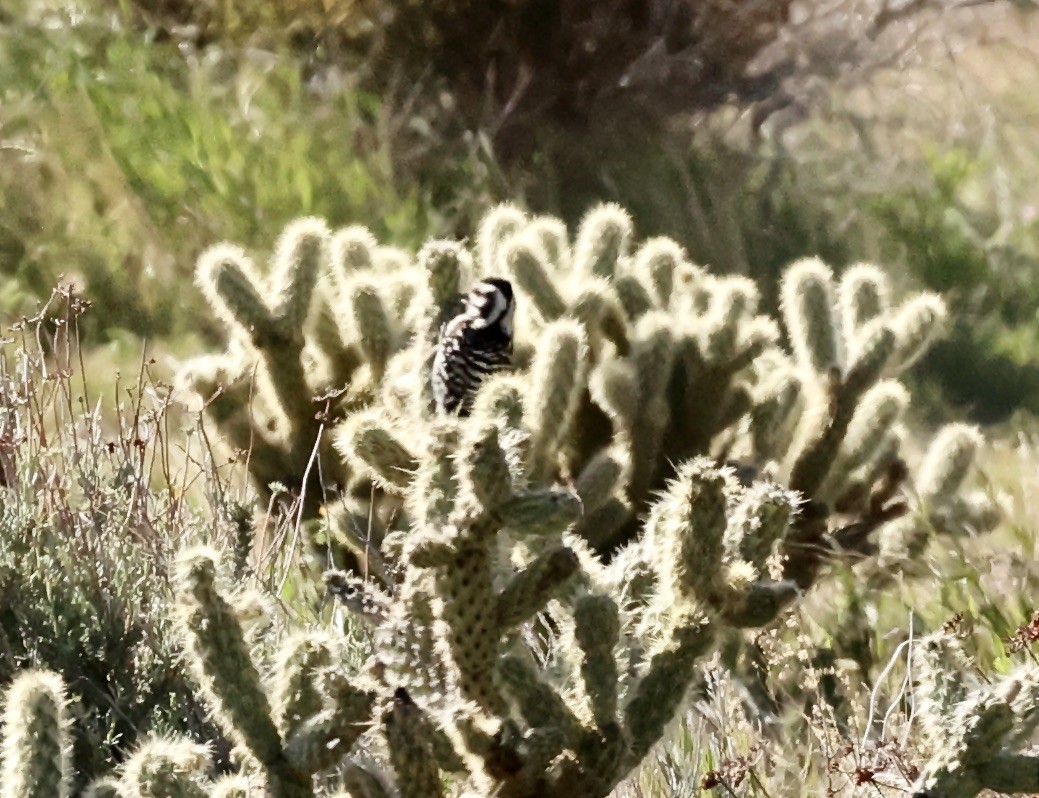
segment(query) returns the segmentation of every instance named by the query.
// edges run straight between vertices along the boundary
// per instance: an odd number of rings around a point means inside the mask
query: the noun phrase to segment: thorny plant
[[[733,709],[753,705],[732,691],[761,689],[752,677],[770,664],[750,629],[775,629],[805,592],[826,585],[836,563],[864,564],[870,585],[883,585],[938,535],[951,538],[992,528],[996,514],[985,496],[965,491],[981,436],[965,424],[943,428],[916,470],[901,458],[908,393],[896,377],[919,357],[940,330],[945,310],[937,296],[917,296],[895,306],[883,271],[860,265],[839,278],[817,259],[793,264],[781,285],[786,342],[774,321],[758,312],[758,288],[743,278],[715,277],[688,262],[675,242],[656,238],[634,247],[630,218],[613,205],[591,211],[572,243],[563,225],[504,206],[491,211],[481,225],[475,257],[457,242],[431,242],[415,257],[381,246],[358,227],[332,233],[319,219],[300,220],[285,231],[267,274],[238,249],[223,244],[201,259],[199,281],[230,333],[227,352],[188,363],[181,378],[198,389],[231,445],[249,451],[249,470],[268,500],[280,494],[279,474],[295,481],[296,514],[275,547],[349,550],[355,571],[329,570],[325,583],[370,631],[372,646],[364,663],[351,661],[348,640],[334,627],[306,624],[283,640],[271,663],[250,631],[266,623],[227,578],[245,569],[221,553],[250,547],[215,536],[178,556],[172,613],[201,699],[234,743],[238,773],[278,798],[311,798],[337,785],[353,795],[589,796],[609,795],[664,740],[688,693],[697,711],[731,737]],[[432,413],[424,375],[444,308],[478,275],[506,274],[522,295],[514,374],[487,381],[466,420]],[[913,711],[933,729],[970,695],[971,713],[954,717],[921,769],[920,794],[958,797],[1021,775],[991,745],[1030,728],[1025,679],[986,693],[962,669],[938,667],[924,656],[921,678],[950,681],[949,697]],[[863,741],[849,750],[837,662],[800,645],[791,675],[811,701],[805,708],[834,778],[880,790],[886,754]],[[174,775],[185,795],[217,791],[203,751],[172,743],[141,746],[107,789],[134,796],[150,773]],[[713,778],[728,789],[763,789],[767,782],[745,750],[725,752]],[[50,778],[62,746],[39,748],[14,735],[10,771]],[[18,717],[60,725],[61,685],[37,678]],[[907,659],[943,652],[941,635],[909,640]],[[370,763],[354,750],[362,737],[374,739],[384,758]],[[879,708],[876,691],[864,698],[867,735]],[[994,717],[998,736],[979,738],[973,730]],[[920,502],[913,513],[900,492],[909,483]],[[278,592],[304,584],[283,572]],[[338,507],[316,503],[337,492]]]

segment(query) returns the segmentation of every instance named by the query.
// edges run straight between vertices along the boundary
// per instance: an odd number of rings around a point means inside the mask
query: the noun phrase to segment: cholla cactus
[[[227,244],[212,248],[199,261],[198,282],[210,303],[240,345],[240,351],[229,354],[223,363],[212,364],[214,373],[222,367],[230,375],[256,371],[267,411],[276,423],[277,434],[266,433],[256,451],[261,459],[276,457],[268,448],[277,449],[291,473],[305,466],[318,429],[312,389],[300,356],[304,343],[304,325],[309,315],[316,287],[328,260],[329,232],[322,221],[315,219],[302,219],[290,226],[279,241],[269,275],[263,278],[243,251]],[[273,469],[274,463],[263,463],[263,469]],[[193,378],[200,383],[204,375],[197,375]]]
[[[547,443],[525,425],[541,424],[545,397],[570,394],[575,369],[545,367],[540,371],[551,384],[539,385],[515,420],[493,413],[494,403],[480,403],[469,420],[434,420],[426,427],[403,503],[414,520],[398,556],[402,579],[376,602],[348,601],[375,628],[372,661],[367,668],[394,698],[383,722],[404,794],[433,795],[429,773],[461,767],[476,795],[605,795],[642,759],[669,723],[695,673],[694,663],[711,648],[717,628],[755,626],[769,622],[800,593],[794,583],[770,578],[763,564],[781,544],[797,512],[796,496],[739,484],[734,471],[702,457],[684,466],[650,517],[645,536],[632,546],[656,583],[635,606],[620,606],[613,596],[632,595],[624,580],[599,564],[582,540],[570,531],[583,511],[577,495],[536,478],[546,450],[558,453],[557,435]],[[576,696],[536,666],[515,632],[538,612],[550,612],[580,655],[557,663],[581,688]],[[376,474],[387,467],[377,459],[388,450],[343,443]],[[428,729],[443,728],[460,763],[449,763]],[[537,356],[569,358],[564,347],[545,346]],[[547,342],[557,343],[562,330],[556,323],[543,332]],[[347,425],[342,435],[366,436],[371,427]],[[345,595],[347,575],[328,576]],[[380,613],[362,609],[374,602],[384,607]],[[413,776],[427,787],[404,787]]]
[[[45,671],[26,671],[17,676],[7,693],[3,719],[3,758],[0,776],[3,795],[12,798],[50,798],[70,796],[72,771],[69,765],[69,718],[63,681],[57,674]],[[215,795],[228,795],[215,789],[218,783],[209,782],[208,774],[211,768],[207,748],[185,739],[154,739],[143,743],[125,762],[120,778],[106,778],[89,785],[84,794],[86,798],[211,798]]]
[[[179,621],[184,637],[189,660],[204,694],[224,728],[252,755],[265,775],[270,793],[277,798],[313,798],[312,775],[341,759],[363,730],[363,723],[370,715],[374,696],[341,671],[342,655],[325,636],[289,640],[275,676],[276,712],[272,707],[260,675],[250,656],[238,616],[217,585],[217,554],[207,549],[187,550],[179,559]]]
[[[558,367],[573,371],[565,406],[546,404],[541,424],[526,424],[529,432],[552,447],[535,447],[530,478],[547,485],[563,474],[580,480],[587,467],[599,480],[606,450],[611,453],[615,478],[587,509],[582,527],[597,550],[607,551],[634,536],[653,496],[674,474],[674,465],[697,455],[739,457],[827,508],[853,514],[868,510],[874,485],[900,457],[899,420],[909,400],[896,375],[921,355],[943,328],[945,313],[940,298],[923,294],[892,307],[889,282],[877,267],[858,264],[838,280],[826,265],[815,259],[795,263],[783,278],[781,309],[792,352],[782,351],[778,324],[758,312],[759,289],[745,278],[711,276],[688,260],[680,245],[663,237],[636,244],[631,219],[617,206],[605,205],[588,213],[571,246],[562,223],[547,217],[529,219],[513,205],[489,211],[479,230],[475,256],[456,242],[429,242],[412,261],[380,246],[364,228],[350,227],[332,234],[321,221],[307,218],[289,226],[278,243],[268,276],[260,275],[240,250],[221,244],[200,259],[199,281],[232,336],[227,355],[194,360],[186,365],[181,376],[209,400],[209,409],[234,447],[251,449],[249,464],[261,489],[273,482],[300,487],[304,473],[325,483],[308,486],[306,514],[338,487],[346,500],[339,517],[349,545],[359,549],[349,530],[356,518],[376,538],[402,527],[396,501],[383,502],[387,474],[353,468],[330,449],[327,428],[336,419],[369,404],[376,419],[387,409],[399,420],[393,432],[407,444],[409,423],[429,412],[428,365],[438,328],[477,273],[510,278],[519,292],[515,363],[542,386],[550,339],[539,337],[551,325],[569,324],[583,340],[586,354]],[[402,478],[409,463],[405,445],[392,473]]]
[[[212,783],[210,787],[209,798],[249,798],[255,791],[252,787],[248,778],[240,776],[228,776],[220,779]]]
[[[29,671],[19,675],[8,690],[3,718],[4,735],[0,771],[0,786],[4,795],[13,798],[64,798],[69,795],[69,737],[64,684],[59,677],[49,672]]]
[[[157,738],[144,742],[124,765],[121,782],[128,794],[140,798],[208,798],[208,785],[207,772],[210,766],[209,753],[206,747],[183,740],[173,740]]]
[[[954,422],[942,428],[935,437],[920,466],[916,487],[919,508],[914,514],[897,520],[882,529],[878,541],[880,551],[874,572],[871,576],[871,585],[875,587],[892,572],[892,566],[902,565],[917,558],[935,531],[952,536],[990,531],[999,523],[1001,512],[996,501],[984,490],[966,490],[965,486],[983,442],[980,432],[975,426]]]
[[[571,245],[561,224],[503,205],[483,220],[474,257],[462,245],[439,241],[422,249],[416,267],[399,258],[378,264],[380,250],[363,232],[348,228],[323,245],[330,254],[308,316],[297,296],[264,305],[260,325],[294,325],[277,339],[278,357],[314,357],[315,375],[348,374],[336,411],[345,417],[330,437],[347,492],[329,527],[365,564],[366,581],[344,572],[327,573],[328,586],[372,628],[373,654],[359,675],[344,673],[334,634],[288,639],[270,690],[248,655],[236,617],[218,586],[215,554],[194,552],[183,559],[181,605],[190,659],[216,716],[257,761],[273,796],[309,796],[310,776],[341,763],[363,727],[380,728],[401,795],[436,796],[447,771],[468,795],[605,796],[649,751],[674,716],[703,656],[738,630],[770,624],[819,579],[834,557],[860,559],[876,552],[875,531],[907,514],[901,426],[910,397],[897,378],[940,331],[944,310],[935,296],[914,297],[894,308],[882,272],[860,264],[839,279],[818,259],[794,264],[780,289],[788,352],[778,323],[759,312],[759,289],[744,277],[712,277],[666,238],[635,245],[630,217],[612,205],[590,212]],[[513,372],[484,381],[467,419],[436,415],[430,408],[426,376],[437,329],[476,271],[512,279],[518,294]],[[925,514],[956,493],[970,466],[971,435],[940,439],[915,488]],[[229,315],[257,369],[273,370],[270,337],[247,326],[242,308]],[[540,663],[519,631],[540,614],[566,644]],[[298,382],[278,388],[270,374],[266,399],[284,419],[302,407]],[[282,439],[277,452],[315,452],[315,426],[297,417],[274,430],[307,429],[308,443]],[[227,427],[241,436],[243,413],[219,406]],[[367,532],[363,540],[346,529],[360,518]],[[297,242],[278,251],[321,252]],[[282,462],[301,473],[302,461],[286,455]]]
[[[426,309],[434,307],[431,296],[442,302],[460,279],[446,273],[444,252],[429,251],[423,262],[429,270],[425,274],[380,246],[365,228],[351,227],[332,233],[321,219],[306,218],[289,225],[279,239],[269,269],[261,272],[240,248],[224,244],[209,249],[199,260],[196,280],[228,332],[229,348],[223,355],[195,358],[182,366],[178,382],[198,394],[233,448],[249,451],[249,468],[261,493],[269,496],[272,483],[306,491],[304,502],[307,515],[315,513],[322,490],[348,487],[351,478],[321,432],[347,409],[371,403],[392,366],[391,358],[408,338],[428,324]],[[305,486],[304,474],[313,475]]]
[[[128,794],[117,780],[105,779],[95,782],[89,786],[84,794],[84,798],[127,798]]]
[[[1039,790],[1039,757],[1015,752],[1016,748],[1026,743],[1039,724],[1039,667],[1032,662],[994,683],[986,684],[966,668],[955,637],[940,632],[922,640],[917,648],[917,666],[921,696],[920,714],[931,756],[915,788],[915,798],[972,798],[987,789],[1000,793],[1033,793]]]

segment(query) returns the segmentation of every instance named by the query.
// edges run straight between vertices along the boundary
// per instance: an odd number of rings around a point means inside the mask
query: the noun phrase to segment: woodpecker
[[[476,284],[464,299],[463,310],[442,327],[433,361],[431,378],[433,395],[438,411],[465,416],[469,414],[473,400],[480,385],[487,376],[510,365],[513,346],[514,295],[511,284],[504,279],[489,277]]]

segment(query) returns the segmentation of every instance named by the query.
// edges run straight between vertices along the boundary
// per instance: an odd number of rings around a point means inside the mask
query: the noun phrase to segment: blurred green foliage
[[[272,232],[300,214],[316,214],[342,223],[360,221],[390,239],[414,245],[445,224],[442,211],[433,210],[430,188],[398,178],[389,121],[376,98],[349,86],[348,77],[325,75],[323,85],[307,84],[297,62],[286,53],[212,48],[188,53],[124,27],[112,15],[40,12],[0,21],[0,225],[0,268],[5,288],[0,312],[24,313],[64,275],[82,285],[87,295],[105,308],[104,316],[91,321],[149,336],[173,337],[191,331],[211,332],[191,293],[178,290],[191,275],[198,252],[217,239],[234,239],[261,250],[270,247]]]
[[[904,260],[911,275],[921,283],[944,294],[951,304],[953,325],[948,338],[931,352],[922,367],[947,401],[964,406],[979,421],[1000,421],[1019,409],[1039,413],[1039,275],[1038,228],[1033,220],[1007,219],[1007,209],[990,202],[973,208],[968,200],[972,180],[984,180],[990,166],[965,149],[926,153],[927,181],[871,199],[867,207],[894,254]]]
[[[930,185],[910,188],[874,199],[870,204],[871,213],[884,225],[894,242],[904,245],[908,264],[918,278],[931,288],[942,292],[972,290],[984,282],[990,271],[987,259],[977,244],[976,236],[959,209],[959,195],[966,180],[978,171],[978,166],[964,150],[956,150],[945,153],[930,153],[928,159]]]

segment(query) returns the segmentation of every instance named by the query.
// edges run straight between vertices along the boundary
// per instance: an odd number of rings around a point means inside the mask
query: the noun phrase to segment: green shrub
[[[105,772],[145,733],[184,733],[217,743],[216,753],[226,760],[227,749],[199,703],[180,663],[170,613],[169,563],[175,549],[186,541],[229,534],[208,531],[169,455],[179,446],[167,437],[171,422],[168,390],[146,371],[140,383],[123,383],[112,406],[109,386],[87,378],[78,368],[78,342],[67,335],[79,312],[70,308],[71,295],[53,298],[42,319],[17,325],[0,352],[0,681],[7,685],[23,668],[44,668],[60,674],[68,686],[72,766],[77,787]]]
[[[1009,209],[986,205],[981,208],[967,204],[965,197],[979,180],[986,165],[963,149],[928,156],[928,181],[876,197],[866,207],[879,224],[887,249],[903,257],[911,274],[922,284],[949,296],[954,323],[948,339],[936,346],[923,367],[928,379],[937,383],[945,400],[967,408],[974,419],[990,422],[1004,420],[1019,408],[1039,412],[1039,378],[1035,377],[1039,346],[1035,310],[1039,303],[1039,279],[1034,275],[1031,232],[1000,216]]]
[[[329,76],[324,90],[307,84],[294,59],[277,52],[221,50],[183,54],[170,42],[159,42],[121,26],[109,15],[88,8],[80,18],[64,17],[59,9],[0,21],[0,81],[6,94],[1,113],[4,167],[0,172],[0,271],[6,287],[0,309],[10,314],[31,313],[35,301],[46,297],[61,275],[106,310],[83,320],[87,335],[99,324],[115,338],[119,327],[148,338],[164,337],[175,347],[188,346],[192,336],[215,334],[199,304],[185,298],[179,288],[199,250],[214,238],[234,238],[252,246],[268,246],[264,233],[303,212],[363,220],[383,235],[415,245],[434,228],[452,223],[447,203],[430,201],[435,189],[416,184],[402,171],[389,139],[375,132],[392,124],[378,98],[353,87],[345,77]]]

